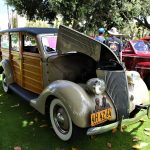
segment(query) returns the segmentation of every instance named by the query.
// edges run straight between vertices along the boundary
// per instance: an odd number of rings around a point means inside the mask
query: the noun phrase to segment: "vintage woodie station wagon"
[[[142,116],[147,115],[150,117],[149,96],[147,87],[141,78],[138,72],[132,71],[126,71],[126,69],[111,50],[103,44],[98,42],[83,34],[64,26],[60,26],[59,30],[52,28],[19,28],[6,30],[0,32],[0,41],[1,63],[2,85],[5,92],[13,91],[19,95],[38,111],[49,116],[53,129],[59,138],[65,141],[69,140],[75,131],[74,126],[87,129],[87,135],[99,134],[110,130],[125,125],[138,121]]]

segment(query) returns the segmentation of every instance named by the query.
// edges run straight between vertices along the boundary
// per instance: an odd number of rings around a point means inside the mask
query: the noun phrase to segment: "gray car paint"
[[[48,81],[49,74],[47,73],[49,70],[48,65],[47,58],[56,54],[49,54],[44,51],[42,46],[40,37],[43,35],[38,35],[37,38],[40,49],[41,58],[42,62],[43,70],[43,74],[44,86],[45,88],[38,98],[39,99],[33,100],[32,99],[30,104],[40,112],[45,115],[45,106],[48,96],[52,95],[60,99],[64,103],[68,110],[73,122],[78,126],[81,127],[88,127],[90,124],[90,113],[92,113],[95,105],[93,100],[94,96],[93,97],[89,94],[79,85],[75,83],[68,81],[64,80],[64,81],[61,80],[55,81],[51,83]],[[91,57],[96,61],[99,61],[101,53],[103,47],[109,52],[114,59],[120,63],[120,62],[113,52],[106,46],[105,45],[94,40],[72,29],[66,28],[68,27],[61,26],[60,29],[58,37],[58,41],[57,46],[58,54],[66,53],[72,51],[76,51],[81,52]],[[2,63],[3,68],[8,77],[8,82],[10,85],[13,81],[13,73],[10,64],[8,60],[4,60]],[[115,114],[116,113],[113,104],[110,106],[112,106],[114,111],[113,115],[113,119],[114,121],[116,117]],[[105,93],[107,96],[111,104],[111,100],[109,96]]]
[[[102,46],[104,48],[105,46],[105,50],[109,51],[112,55],[112,59],[113,57],[116,61],[120,62],[116,55],[111,51],[109,47],[104,44],[97,41],[77,31],[62,25],[61,25],[59,29],[57,43],[56,48],[59,54],[60,53],[66,53],[71,51],[75,51],[83,53],[90,56],[91,57],[96,61],[99,61],[100,59],[100,55],[102,50]]]
[[[50,84],[40,95],[38,99],[39,100],[34,101],[34,100],[31,101],[31,105],[37,109],[39,111],[44,114],[45,112],[45,104],[47,99],[49,95],[52,95],[58,98],[63,102],[67,109],[75,125],[76,125],[83,128],[85,127],[89,127],[90,125],[90,114],[93,113],[93,112],[95,108],[95,103],[94,99],[95,97],[94,95],[96,94],[91,95],[84,90],[81,86],[75,83],[69,81],[61,80],[57,80]],[[115,120],[116,118],[115,114],[115,110],[113,109],[113,115],[112,120]],[[109,99],[109,104],[113,107],[113,105],[110,99],[106,93],[105,94],[107,95],[107,99]]]

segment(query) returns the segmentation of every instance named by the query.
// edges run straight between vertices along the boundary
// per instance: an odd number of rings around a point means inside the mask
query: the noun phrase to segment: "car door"
[[[42,64],[41,57],[39,52],[38,43],[36,37],[36,36],[25,33],[22,33],[22,67],[22,84],[23,88],[24,88],[35,93],[41,93],[41,92],[43,89],[42,69]]]
[[[21,58],[20,43],[19,36],[19,32],[14,32],[10,33],[10,60],[13,71],[14,82],[21,86],[22,86],[22,71]]]

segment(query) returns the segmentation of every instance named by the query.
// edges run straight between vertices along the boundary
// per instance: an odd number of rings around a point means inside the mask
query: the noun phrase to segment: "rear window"
[[[9,49],[9,38],[8,33],[6,33],[2,35],[1,38],[1,48],[8,49]]]

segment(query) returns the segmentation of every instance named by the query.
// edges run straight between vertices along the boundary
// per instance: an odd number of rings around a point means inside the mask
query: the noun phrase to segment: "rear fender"
[[[2,70],[1,74],[4,70],[4,74],[5,73],[8,85],[14,82],[13,77],[13,73],[10,62],[8,62],[10,61],[5,59],[1,61],[1,64],[2,68],[0,70],[2,69]]]

